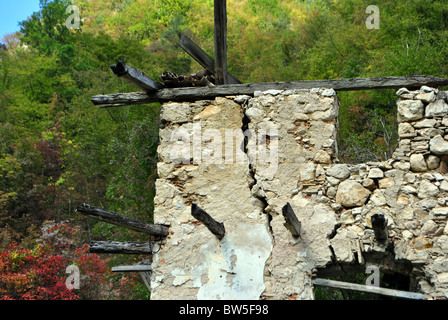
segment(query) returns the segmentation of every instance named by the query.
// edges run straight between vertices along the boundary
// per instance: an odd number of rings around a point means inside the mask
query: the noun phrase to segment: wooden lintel
[[[186,35],[182,33],[179,33],[179,43],[180,47],[204,68],[209,71],[213,74],[215,74],[215,60],[211,57]],[[227,71],[227,80],[229,84],[241,84],[241,81]]]
[[[120,266],[112,267],[112,272],[150,272],[153,270],[152,269],[151,265],[148,265],[139,264],[135,265],[124,265]]]
[[[205,225],[209,230],[211,232],[220,240],[225,236],[225,228],[223,223],[218,222],[211,217],[208,213],[195,204],[193,203],[191,207],[191,212],[192,216]]]
[[[83,205],[77,208],[76,211],[84,215],[97,220],[123,227],[139,232],[147,234],[158,237],[166,237],[168,234],[168,227],[163,225],[159,225],[149,224],[136,219],[131,218],[123,217],[113,212],[107,211],[99,208],[93,207],[87,204],[83,204]]]
[[[215,59],[215,80],[217,85],[228,84],[227,75],[227,11],[226,0],[214,0],[214,37]]]
[[[411,292],[379,287],[362,285],[358,284],[344,282],[326,279],[317,278],[312,280],[312,282],[314,285],[330,287],[351,290],[371,293],[389,296],[400,298],[418,300],[427,300],[423,294]]]
[[[119,93],[108,95],[97,95],[92,98],[93,104],[103,107],[114,107],[130,105],[145,104],[154,102],[183,101],[207,99],[213,99],[220,96],[248,95],[253,96],[256,91],[277,90],[290,90],[320,88],[331,88],[337,91],[368,90],[372,89],[411,88],[418,88],[424,85],[432,87],[436,87],[448,85],[448,79],[429,76],[410,76],[408,77],[386,77],[330,80],[319,80],[284,82],[259,83],[243,84],[231,84],[208,87],[167,88],[151,93],[144,92],[128,93]]]
[[[124,79],[130,83],[147,92],[153,92],[162,89],[163,85],[156,81],[151,78],[141,71],[133,67],[126,65],[121,61],[114,65],[110,66],[113,72],[119,77]]]
[[[135,242],[127,241],[129,242],[106,241],[92,241],[89,246],[90,253],[96,253],[119,254],[153,254],[154,242]]]
[[[290,231],[293,236],[294,237],[298,237],[300,236],[301,228],[301,224],[293,210],[289,202],[282,208],[282,213],[285,219],[285,221],[284,226]]]

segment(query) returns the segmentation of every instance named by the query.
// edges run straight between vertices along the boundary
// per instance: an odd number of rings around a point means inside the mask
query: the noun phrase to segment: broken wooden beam
[[[149,224],[136,219],[131,218],[123,217],[113,212],[107,211],[99,208],[93,207],[87,204],[83,204],[83,205],[77,208],[76,211],[88,217],[111,224],[130,229],[139,232],[147,234],[158,237],[166,237],[168,234],[168,227],[163,225],[159,225]]]
[[[179,43],[180,47],[204,68],[209,71],[213,74],[215,74],[215,60],[211,57],[186,35],[182,33],[179,33]],[[227,78],[228,84],[241,84],[241,81],[227,71]]]
[[[298,237],[300,236],[301,228],[301,224],[291,206],[288,202],[282,209],[282,213],[285,219],[285,221],[284,226],[290,231],[293,236],[294,237]]]
[[[388,239],[387,219],[381,214],[375,214],[371,216],[371,222],[373,231],[374,229],[375,238],[379,241],[384,241]]]
[[[383,295],[400,298],[418,300],[427,300],[423,294],[411,292],[379,287],[362,285],[358,284],[344,282],[326,279],[317,278],[312,280],[312,284],[314,285],[330,287],[341,289],[352,290]]]
[[[152,272],[152,268],[151,265],[135,264],[137,265],[124,265],[112,267],[112,272]]]
[[[126,65],[121,61],[114,65],[110,66],[113,72],[119,77],[124,79],[130,83],[147,92],[151,92],[159,90],[163,88],[163,85],[156,81],[151,78],[141,71],[133,67]]]
[[[226,0],[214,0],[214,37],[215,59],[215,76],[216,84],[219,85],[228,84],[227,75],[227,11]]]
[[[225,228],[223,223],[218,222],[211,217],[208,213],[195,204],[193,203],[191,207],[191,212],[192,216],[205,225],[209,230],[211,232],[220,240],[225,236]]]
[[[90,253],[95,253],[118,254],[153,254],[154,242],[140,242],[130,241],[126,242],[108,241],[92,241],[89,246]]]
[[[146,259],[142,261],[135,265],[127,265],[112,267],[112,272],[138,272],[140,276],[145,284],[149,292],[151,292],[151,283],[152,267],[150,261]]]
[[[251,95],[253,96],[256,91],[279,90],[309,89],[316,88],[331,88],[337,91],[401,88],[403,87],[412,88],[417,88],[424,85],[429,86],[436,87],[448,85],[448,79],[429,76],[410,76],[408,77],[386,77],[330,80],[319,80],[284,82],[259,83],[243,84],[230,84],[211,87],[171,88],[164,89],[151,93],[144,92],[130,93],[119,93],[108,95],[97,95],[92,98],[93,104],[103,107],[114,107],[149,103],[156,102],[181,101],[208,99],[213,99],[218,96]]]

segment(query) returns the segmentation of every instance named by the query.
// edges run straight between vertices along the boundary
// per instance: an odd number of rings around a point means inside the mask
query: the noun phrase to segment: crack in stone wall
[[[446,298],[448,287],[448,225],[448,180],[446,163],[448,155],[448,114],[447,93],[423,86],[420,90],[410,91],[404,88],[398,91],[399,144],[391,160],[350,165],[337,163],[338,98],[333,89],[289,90],[271,90],[255,93],[254,97],[240,96],[184,103],[167,103],[162,106],[158,170],[159,178],[156,183],[155,221],[170,224],[170,235],[158,253],[153,257],[152,299],[314,299],[311,276],[315,270],[337,265],[345,269],[375,264],[383,270],[403,270],[418,278],[421,292],[434,299]],[[226,226],[226,236],[220,241],[190,215],[190,207],[193,201]],[[295,239],[285,227],[281,208],[289,202],[302,224],[301,238]],[[389,239],[384,243],[376,242],[370,219],[373,214],[383,214],[388,220]],[[229,149],[229,129],[233,135]]]

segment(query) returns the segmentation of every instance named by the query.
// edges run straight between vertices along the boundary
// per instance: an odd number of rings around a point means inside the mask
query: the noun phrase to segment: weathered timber
[[[85,204],[77,208],[76,211],[88,217],[108,223],[127,228],[136,231],[154,236],[161,237],[166,237],[168,234],[168,228],[163,225],[159,225],[149,224],[136,219],[131,218],[123,217],[113,212],[108,211]]]
[[[193,203],[191,207],[191,212],[192,216],[205,225],[209,230],[211,232],[219,239],[221,240],[225,235],[225,228],[223,223],[218,222],[211,217],[208,213],[195,204]]]
[[[173,88],[164,89],[151,93],[142,92],[132,93],[119,93],[108,95],[97,95],[92,98],[93,104],[103,107],[112,107],[170,101],[184,101],[206,99],[212,99],[218,96],[247,95],[253,95],[257,91],[264,91],[272,89],[279,90],[309,89],[316,88],[331,88],[337,91],[342,91],[397,88],[405,87],[410,88],[417,88],[424,85],[429,86],[436,87],[448,85],[448,79],[429,76],[411,76],[407,77],[387,77],[348,79],[326,80],[320,80],[285,82],[258,83],[244,84],[230,84],[211,87]]]
[[[290,231],[293,236],[294,237],[298,237],[300,236],[301,228],[301,224],[293,210],[289,202],[282,208],[282,213],[285,219],[285,221],[284,226]]]
[[[139,272],[139,274],[146,286],[149,292],[151,292],[151,279],[152,271],[146,271],[142,272]]]
[[[124,63],[120,61],[115,65],[110,66],[113,72],[119,77],[124,79],[130,83],[147,92],[151,92],[159,90],[163,88],[163,85],[156,81],[151,78],[141,71],[133,67],[125,65]]]
[[[152,272],[152,268],[151,265],[148,265],[138,264],[136,265],[124,265],[120,266],[112,267],[112,272]]]
[[[179,33],[179,44],[183,50],[202,66],[213,74],[215,73],[215,60],[211,57],[195,43],[187,36],[183,33]],[[228,84],[241,84],[241,81],[227,71],[227,78]]]
[[[163,72],[159,78],[164,84],[167,87],[175,88],[176,87],[186,87],[209,86],[214,86],[214,80],[211,76],[213,75],[208,69],[198,71],[196,74],[186,75],[178,75],[172,72],[167,71]]]
[[[214,0],[214,37],[215,59],[215,74],[216,84],[219,85],[228,84],[227,75],[227,11],[226,0]]]
[[[423,294],[386,288],[356,284],[326,279],[317,278],[312,280],[313,285],[331,287],[340,289],[344,289],[358,291],[371,293],[401,298],[417,300],[427,300]]]
[[[90,244],[89,252],[94,253],[120,254],[152,254],[153,252],[154,242],[127,242],[105,241],[93,241]]]
[[[381,214],[375,214],[371,216],[371,221],[372,227],[374,231],[375,237],[378,241],[384,241],[388,239],[387,219]]]

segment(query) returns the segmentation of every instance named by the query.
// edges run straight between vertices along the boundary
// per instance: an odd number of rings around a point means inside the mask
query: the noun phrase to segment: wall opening
[[[378,265],[379,271],[379,287],[384,288],[419,293],[419,280],[417,275],[413,272],[414,268],[409,261],[400,261],[391,268],[386,265]],[[318,268],[316,274],[316,278],[334,280],[349,283],[363,285],[370,284],[368,278],[372,275],[370,272],[366,273],[367,265],[361,264],[350,264],[338,263],[329,265],[324,268]],[[405,298],[395,297],[373,293],[346,289],[315,285],[314,288],[315,300],[402,300]]]

